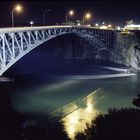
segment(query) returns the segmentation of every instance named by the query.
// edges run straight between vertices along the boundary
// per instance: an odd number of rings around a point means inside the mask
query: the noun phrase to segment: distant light
[[[122,29],[118,26],[117,29],[118,30]]]
[[[32,21],[30,21],[31,26],[33,24],[35,23]]]
[[[33,26],[34,22],[32,21],[30,21],[31,28]]]
[[[103,26],[105,23],[106,22],[102,22]]]
[[[90,13],[87,13],[85,17],[88,19],[92,16],[91,15]]]
[[[107,26],[110,28],[113,26],[110,24]]]
[[[79,26],[80,26],[80,23],[76,24]]]
[[[92,27],[90,26],[92,25],[88,24],[85,26]]]
[[[91,18],[91,14],[90,13],[86,13],[83,18],[83,26],[85,23],[85,19],[88,20]]]
[[[74,13],[73,9],[72,11],[71,9],[69,12],[70,15],[73,15]]]
[[[97,24],[96,22],[95,26],[99,26],[98,22]]]
[[[99,27],[101,28],[99,29],[108,29],[108,27],[104,25]]]
[[[22,9],[23,8],[19,5],[18,4],[15,8],[16,11],[20,12]]]

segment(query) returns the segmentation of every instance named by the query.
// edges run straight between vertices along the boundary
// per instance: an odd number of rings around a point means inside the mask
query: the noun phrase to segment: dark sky
[[[18,26],[25,26],[29,25],[29,23],[32,19],[35,23],[35,25],[42,25],[43,23],[43,11],[46,9],[51,9],[52,11],[47,14],[46,19],[48,24],[54,24],[59,23],[59,24],[65,21],[65,17],[66,13],[69,9],[74,9],[75,11],[75,19],[82,19],[83,16],[86,11],[90,11],[93,14],[92,19],[89,23],[93,23],[97,22],[100,23],[105,20],[105,23],[109,23],[117,25],[124,25],[127,20],[133,19],[135,24],[140,24],[140,2],[136,1],[116,1],[104,0],[106,1],[101,0],[95,1],[96,0],[89,1],[85,0],[79,1],[81,0],[69,1],[65,1],[67,0],[63,1],[0,1],[0,26],[10,26],[11,24],[11,12],[14,7],[14,5],[20,3],[23,7],[23,12],[19,13],[15,13],[15,24]]]

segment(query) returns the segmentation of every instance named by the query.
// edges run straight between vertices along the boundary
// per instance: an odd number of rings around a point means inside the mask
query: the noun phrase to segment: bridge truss
[[[47,41],[51,39],[60,35],[71,33],[78,33],[89,34],[101,40],[105,45],[105,46],[109,47],[109,48],[113,46],[114,39],[114,35],[115,31],[113,30],[106,30],[89,27],[81,26],[45,26],[41,27],[32,27],[12,28],[6,28],[0,29],[0,75],[1,75],[10,67],[17,61],[22,57],[38,46]]]

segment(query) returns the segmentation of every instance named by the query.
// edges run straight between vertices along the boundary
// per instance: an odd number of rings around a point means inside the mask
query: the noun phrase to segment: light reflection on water
[[[92,93],[86,97],[81,100],[82,104],[85,104],[85,108],[84,106],[80,107],[78,107],[75,102],[74,106],[76,107],[77,106],[77,110],[74,111],[65,117],[61,119],[61,121],[64,126],[64,128],[66,132],[67,133],[69,138],[72,140],[74,140],[75,137],[77,133],[84,133],[88,125],[90,128],[91,123],[93,120],[99,113],[98,109],[97,111],[96,108],[96,102],[94,96],[95,98],[95,92]],[[65,109],[68,110],[68,109],[69,108]],[[97,91],[96,92],[97,94]]]

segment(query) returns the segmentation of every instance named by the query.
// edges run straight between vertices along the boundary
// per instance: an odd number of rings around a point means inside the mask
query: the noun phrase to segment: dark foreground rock
[[[76,138],[78,140],[116,140],[137,140],[140,136],[139,132],[140,128],[140,110],[138,109],[129,108],[125,108],[123,109],[109,109],[108,114],[102,115],[104,114],[101,114],[96,118],[94,122],[92,122],[92,126],[87,129],[85,134],[78,134]]]

